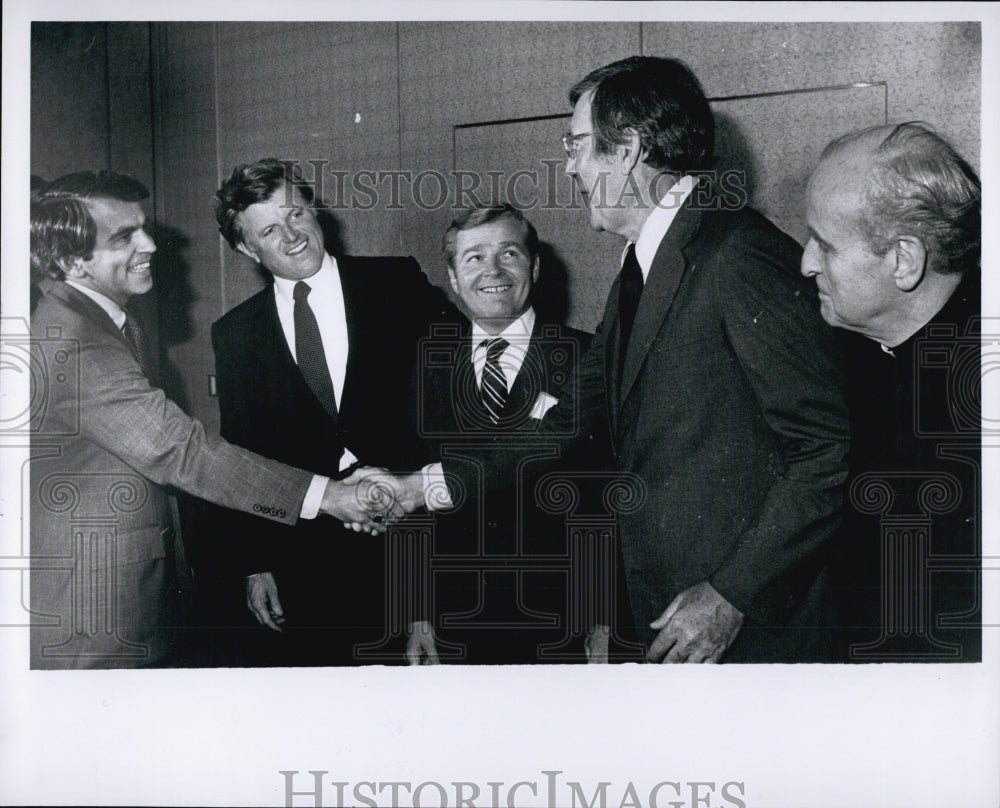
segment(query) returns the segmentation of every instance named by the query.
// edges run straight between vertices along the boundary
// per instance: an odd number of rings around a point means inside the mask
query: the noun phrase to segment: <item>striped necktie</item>
[[[486,348],[486,362],[483,370],[481,388],[481,395],[483,404],[494,423],[498,423],[507,398],[507,389],[506,378],[500,365],[500,358],[510,343],[502,338],[494,338],[483,342]]]

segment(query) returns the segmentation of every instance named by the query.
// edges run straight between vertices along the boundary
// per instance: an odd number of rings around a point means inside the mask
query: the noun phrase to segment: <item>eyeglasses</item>
[[[575,158],[579,148],[579,141],[586,137],[591,136],[593,132],[586,132],[584,133],[572,134],[568,133],[562,136],[561,140],[564,149],[569,159]]]

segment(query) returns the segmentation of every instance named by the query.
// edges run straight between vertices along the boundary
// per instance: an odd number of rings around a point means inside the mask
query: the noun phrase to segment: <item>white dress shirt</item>
[[[500,356],[499,363],[505,377],[506,387],[509,392],[520,370],[530,343],[531,334],[534,327],[536,316],[530,305],[527,310],[498,334],[492,335],[486,332],[477,322],[473,323],[471,335],[472,358],[477,386],[481,386],[483,370],[486,362],[486,342],[495,338],[503,338],[508,342],[508,346]]]
[[[310,288],[308,303],[316,319],[338,408],[341,404],[346,375],[349,347],[345,305],[342,286],[336,259],[326,253],[320,268],[313,276],[303,279]],[[295,342],[294,304],[294,287],[299,282],[274,276],[274,291],[279,321],[292,357],[297,361]],[[317,514],[329,478],[316,475],[303,503],[302,516],[307,519],[306,513]],[[357,461],[356,456],[346,446],[338,464],[341,472]]]
[[[652,263],[659,246],[683,204],[693,191],[697,180],[690,175],[685,175],[678,180],[666,193],[659,203],[654,207],[641,227],[638,239],[635,243],[635,254],[641,270],[644,283],[647,281]],[[627,243],[622,255],[622,265],[629,245]]]

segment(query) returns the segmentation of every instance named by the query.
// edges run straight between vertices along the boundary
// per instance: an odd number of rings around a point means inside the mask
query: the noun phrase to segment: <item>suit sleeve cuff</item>
[[[300,519],[314,519],[318,515],[324,493],[329,482],[329,478],[324,476],[314,475],[302,504],[301,510],[299,515]]]
[[[421,469],[425,507],[431,512],[449,509],[453,504],[444,476],[442,463],[433,463],[425,466]]]

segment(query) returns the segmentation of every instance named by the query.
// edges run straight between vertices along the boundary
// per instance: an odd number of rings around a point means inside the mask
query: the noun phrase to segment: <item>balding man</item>
[[[807,187],[809,239],[802,261],[802,273],[816,279],[823,319],[845,331],[852,421],[851,482],[838,564],[851,659],[890,661],[927,660],[973,661],[980,658],[980,336],[980,179],[946,141],[919,123],[870,128],[841,137],[826,147]]]

